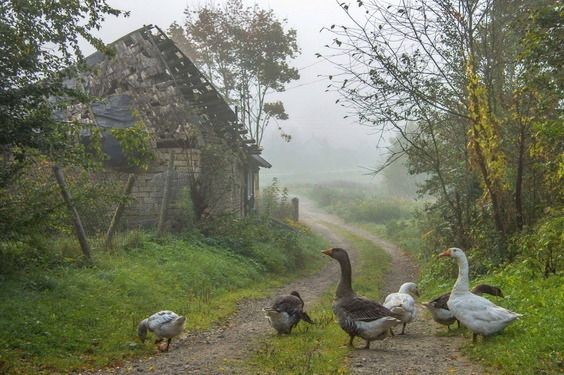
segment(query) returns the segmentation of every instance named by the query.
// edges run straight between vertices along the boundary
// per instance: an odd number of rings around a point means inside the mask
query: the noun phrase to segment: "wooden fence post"
[[[56,180],[61,190],[62,196],[71,214],[71,216],[75,229],[76,234],[79,240],[82,251],[84,255],[88,262],[91,262],[91,253],[89,244],[87,240],[83,225],[78,212],[73,204],[71,195],[66,186],[62,169],[58,165],[54,165],[53,170]]]
[[[118,204],[113,216],[109,227],[106,234],[105,243],[105,248],[110,248],[112,245],[112,239],[116,229],[118,225],[122,215],[125,208],[126,200],[130,195],[137,175],[133,174],[129,174],[129,175],[124,191],[122,199]]]
[[[166,173],[165,182],[162,200],[160,209],[159,222],[158,220],[157,232],[158,236],[161,236],[164,230],[164,226],[166,218],[170,192],[170,180],[171,180],[174,168],[174,153],[175,152],[171,151],[169,156],[169,160],[168,167]]]
[[[296,197],[295,197],[291,199],[292,209],[292,219],[297,222],[299,219],[299,199]]]

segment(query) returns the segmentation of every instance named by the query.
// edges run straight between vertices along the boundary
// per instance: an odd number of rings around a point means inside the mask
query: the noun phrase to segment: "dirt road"
[[[265,306],[271,301],[273,296],[295,290],[299,290],[307,304],[314,304],[321,295],[329,288],[334,288],[338,277],[338,268],[336,262],[328,262],[327,266],[315,275],[294,282],[274,292],[268,298],[244,301],[238,308],[238,312],[222,326],[205,332],[192,333],[176,341],[169,352],[129,362],[120,367],[100,370],[95,374],[242,374],[240,363],[255,350],[254,344],[261,336],[273,334],[261,310]],[[435,332],[445,328],[439,327],[420,311],[418,320],[407,327],[407,334],[386,340],[381,346],[377,343],[372,350],[356,350],[351,353],[351,373],[356,374],[482,374],[486,372],[482,369],[463,358],[457,350],[461,343],[461,337],[436,337]],[[314,231],[327,238],[332,245],[349,249],[354,269],[356,254],[352,246],[322,223],[338,225],[381,246],[392,256],[392,263],[383,288],[382,296],[396,290],[404,281],[412,281],[417,272],[415,263],[395,246],[367,232],[344,223],[338,218],[322,212],[306,201],[302,200],[301,209],[301,220],[311,227]]]

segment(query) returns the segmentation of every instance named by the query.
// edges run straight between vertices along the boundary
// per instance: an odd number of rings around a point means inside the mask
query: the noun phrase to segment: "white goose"
[[[488,336],[500,331],[513,321],[522,315],[498,306],[487,299],[471,293],[469,289],[468,262],[465,254],[460,248],[450,248],[438,255],[445,256],[454,258],[457,262],[459,269],[458,277],[454,286],[447,304],[449,308],[457,319],[473,333],[473,342],[476,341],[477,335]]]
[[[147,336],[147,331],[153,332],[158,339],[154,343],[159,343],[166,338],[167,342],[166,347],[163,351],[168,351],[170,344],[172,338],[178,336],[183,330],[186,319],[186,316],[180,316],[171,311],[164,310],[154,314],[148,318],[141,321],[138,326],[138,335],[141,341],[144,342]],[[160,345],[158,350],[161,350]]]
[[[398,292],[389,294],[384,301],[383,305],[394,313],[400,314],[403,325],[401,335],[405,334],[406,325],[414,320],[416,316],[416,308],[415,297],[419,297],[419,292],[416,284],[412,282],[409,282],[402,284]]]
[[[450,291],[430,301],[422,304],[431,312],[434,321],[447,326],[448,331],[450,331],[450,325],[456,321],[460,329],[460,322],[456,320],[453,314],[449,309],[447,303],[450,297]],[[471,292],[479,296],[485,293],[503,298],[503,294],[500,288],[486,284],[479,284],[472,289]]]

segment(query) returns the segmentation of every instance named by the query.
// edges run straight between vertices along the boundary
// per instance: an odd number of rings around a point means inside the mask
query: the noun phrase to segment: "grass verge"
[[[35,268],[0,278],[0,373],[32,374],[45,373],[65,373],[76,370],[104,366],[128,357],[145,355],[155,351],[152,344],[141,345],[136,338],[136,326],[140,320],[159,310],[168,309],[187,316],[187,330],[201,330],[219,322],[235,311],[237,301],[243,298],[264,296],[273,287],[288,279],[284,274],[289,273],[296,277],[317,269],[321,263],[315,260],[324,244],[322,240],[308,233],[292,234],[280,234],[267,239],[260,237],[243,255],[235,243],[231,248],[222,241],[213,241],[199,236],[159,240],[143,232],[134,247],[109,253],[100,252],[95,255],[95,266],[86,268],[70,265],[47,269]],[[262,261],[265,251],[276,253],[280,261],[274,265]],[[305,258],[304,269],[287,260]],[[285,249],[290,235],[294,236],[292,250]],[[274,272],[273,269],[289,270],[293,272]]]
[[[472,345],[470,332],[465,329],[452,331],[447,335],[465,335],[468,340],[461,349],[469,358],[478,361],[492,372],[503,374],[551,374],[562,373],[564,366],[564,301],[563,274],[543,278],[538,272],[534,272],[526,261],[515,261],[514,263],[492,270],[486,275],[471,279],[471,285],[486,283],[500,287],[505,295],[504,299],[487,296],[490,300],[501,306],[525,315],[517,321],[511,324],[498,334]],[[435,258],[421,265],[421,279],[419,283],[424,300],[429,300],[451,290],[457,276],[457,268],[455,263]],[[421,239],[409,239],[417,232],[407,229],[402,231],[404,235],[403,243],[415,243]],[[477,267],[478,260],[470,259],[470,268]],[[393,236],[387,236],[393,241],[398,242]]]
[[[314,306],[305,302],[308,312],[316,324],[311,326],[301,322],[291,335],[279,336],[274,334],[258,344],[261,348],[246,364],[248,373],[265,374],[348,374],[348,356],[351,349],[347,346],[348,338],[335,321],[331,306],[334,294],[334,288],[330,289]],[[389,256],[381,249],[377,247],[371,242],[331,224],[323,223],[348,240],[359,253],[359,261],[353,271],[353,287],[360,294],[366,295],[373,299],[379,299],[379,290],[390,260]],[[335,274],[335,286],[340,274]]]

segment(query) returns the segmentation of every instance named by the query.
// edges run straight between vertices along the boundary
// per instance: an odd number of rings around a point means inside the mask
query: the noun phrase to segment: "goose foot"
[[[401,331],[400,335],[405,335],[405,333],[406,323],[403,323],[402,331]]]

